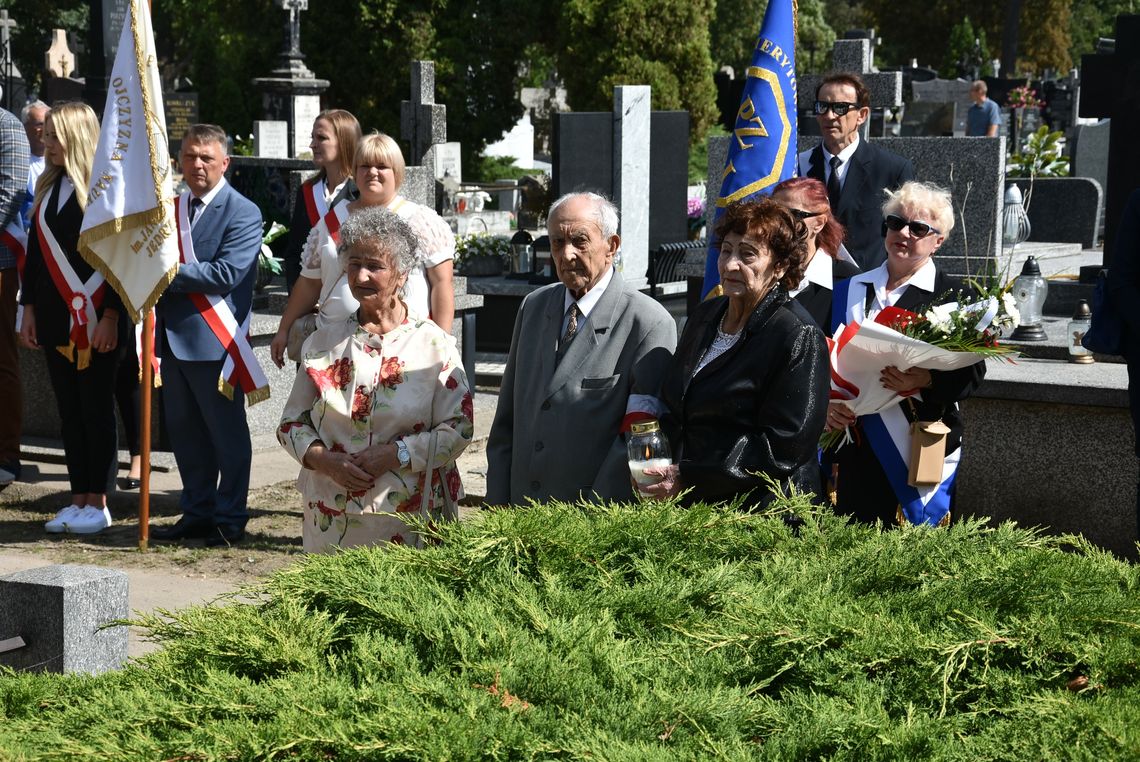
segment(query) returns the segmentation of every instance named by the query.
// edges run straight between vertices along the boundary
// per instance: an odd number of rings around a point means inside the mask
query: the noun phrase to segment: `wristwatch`
[[[409,467],[411,458],[407,445],[401,440],[396,441],[397,452],[397,456],[399,463],[402,467]]]

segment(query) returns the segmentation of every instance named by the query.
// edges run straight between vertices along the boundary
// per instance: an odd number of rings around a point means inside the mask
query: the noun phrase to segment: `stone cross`
[[[62,29],[53,29],[52,34],[52,42],[45,56],[45,66],[48,72],[57,77],[69,77],[75,70],[75,56],[71,51],[68,45],[66,31]]]
[[[408,164],[419,165],[424,164],[424,157],[433,144],[446,142],[446,106],[435,103],[434,63],[430,61],[413,61],[411,65],[411,100],[401,102],[401,137],[411,144],[411,154],[408,158]]]
[[[1116,234],[1125,204],[1140,175],[1140,147],[1134,137],[1135,122],[1140,115],[1140,15],[1121,15],[1116,19],[1114,52],[1082,56],[1079,113],[1080,117],[1110,118],[1107,184],[1105,190],[1105,228],[1103,268],[1111,265]],[[1081,270],[1081,282],[1094,282],[1100,267],[1088,267]]]
[[[22,77],[12,58],[11,51],[11,32],[17,27],[17,23],[9,17],[7,9],[0,9],[0,60],[4,67],[3,75],[14,79]]]
[[[902,103],[902,72],[879,72],[873,68],[871,39],[838,39],[834,42],[832,71],[849,72],[860,74],[869,91],[871,108],[898,108]],[[805,75],[797,79],[797,96],[800,107],[807,107],[814,103],[816,89],[823,78],[818,75]],[[861,138],[868,139],[870,122],[868,118],[861,127]]]
[[[300,43],[300,12],[308,10],[308,0],[276,0],[276,4],[290,14],[286,29],[286,54],[290,56],[301,56]]]

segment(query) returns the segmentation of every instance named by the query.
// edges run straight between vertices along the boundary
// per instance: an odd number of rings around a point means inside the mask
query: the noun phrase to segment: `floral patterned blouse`
[[[303,545],[307,552],[327,551],[335,547],[392,543],[419,544],[419,539],[400,518],[404,515],[421,515],[430,436],[436,432],[436,453],[430,466],[432,475],[427,519],[439,519],[445,506],[443,488],[455,502],[463,496],[456,459],[471,441],[473,430],[473,400],[453,338],[431,322],[411,314],[401,325],[382,335],[369,333],[360,326],[355,316],[317,330],[305,343],[302,361],[278,431],[278,440],[300,464],[309,446],[318,441],[333,451],[355,453],[375,444],[404,441],[411,457],[409,465],[380,475],[369,489],[354,493],[314,469],[302,468],[297,484],[304,504]]]

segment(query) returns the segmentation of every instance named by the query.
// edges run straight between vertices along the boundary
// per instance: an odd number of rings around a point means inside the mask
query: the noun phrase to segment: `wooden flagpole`
[[[138,549],[145,552],[148,548],[149,536],[151,425],[151,402],[154,377],[152,363],[154,355],[154,309],[145,313],[142,332],[142,355],[140,359],[139,431],[140,461],[139,536]]]

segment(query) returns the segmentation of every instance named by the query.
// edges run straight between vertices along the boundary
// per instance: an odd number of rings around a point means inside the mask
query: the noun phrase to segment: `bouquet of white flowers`
[[[1017,350],[997,342],[1002,332],[1017,326],[1019,315],[1011,295],[1004,288],[995,294],[984,292],[974,301],[945,303],[934,306],[923,315],[893,307],[882,310],[872,321],[840,325],[828,341],[831,365],[831,400],[843,400],[857,416],[877,413],[898,402],[904,395],[883,387],[880,378],[883,368],[890,366],[905,370],[915,367],[944,371],[961,369],[988,357],[1012,362]],[[852,439],[848,429],[825,432],[819,444],[825,449],[837,448]]]

